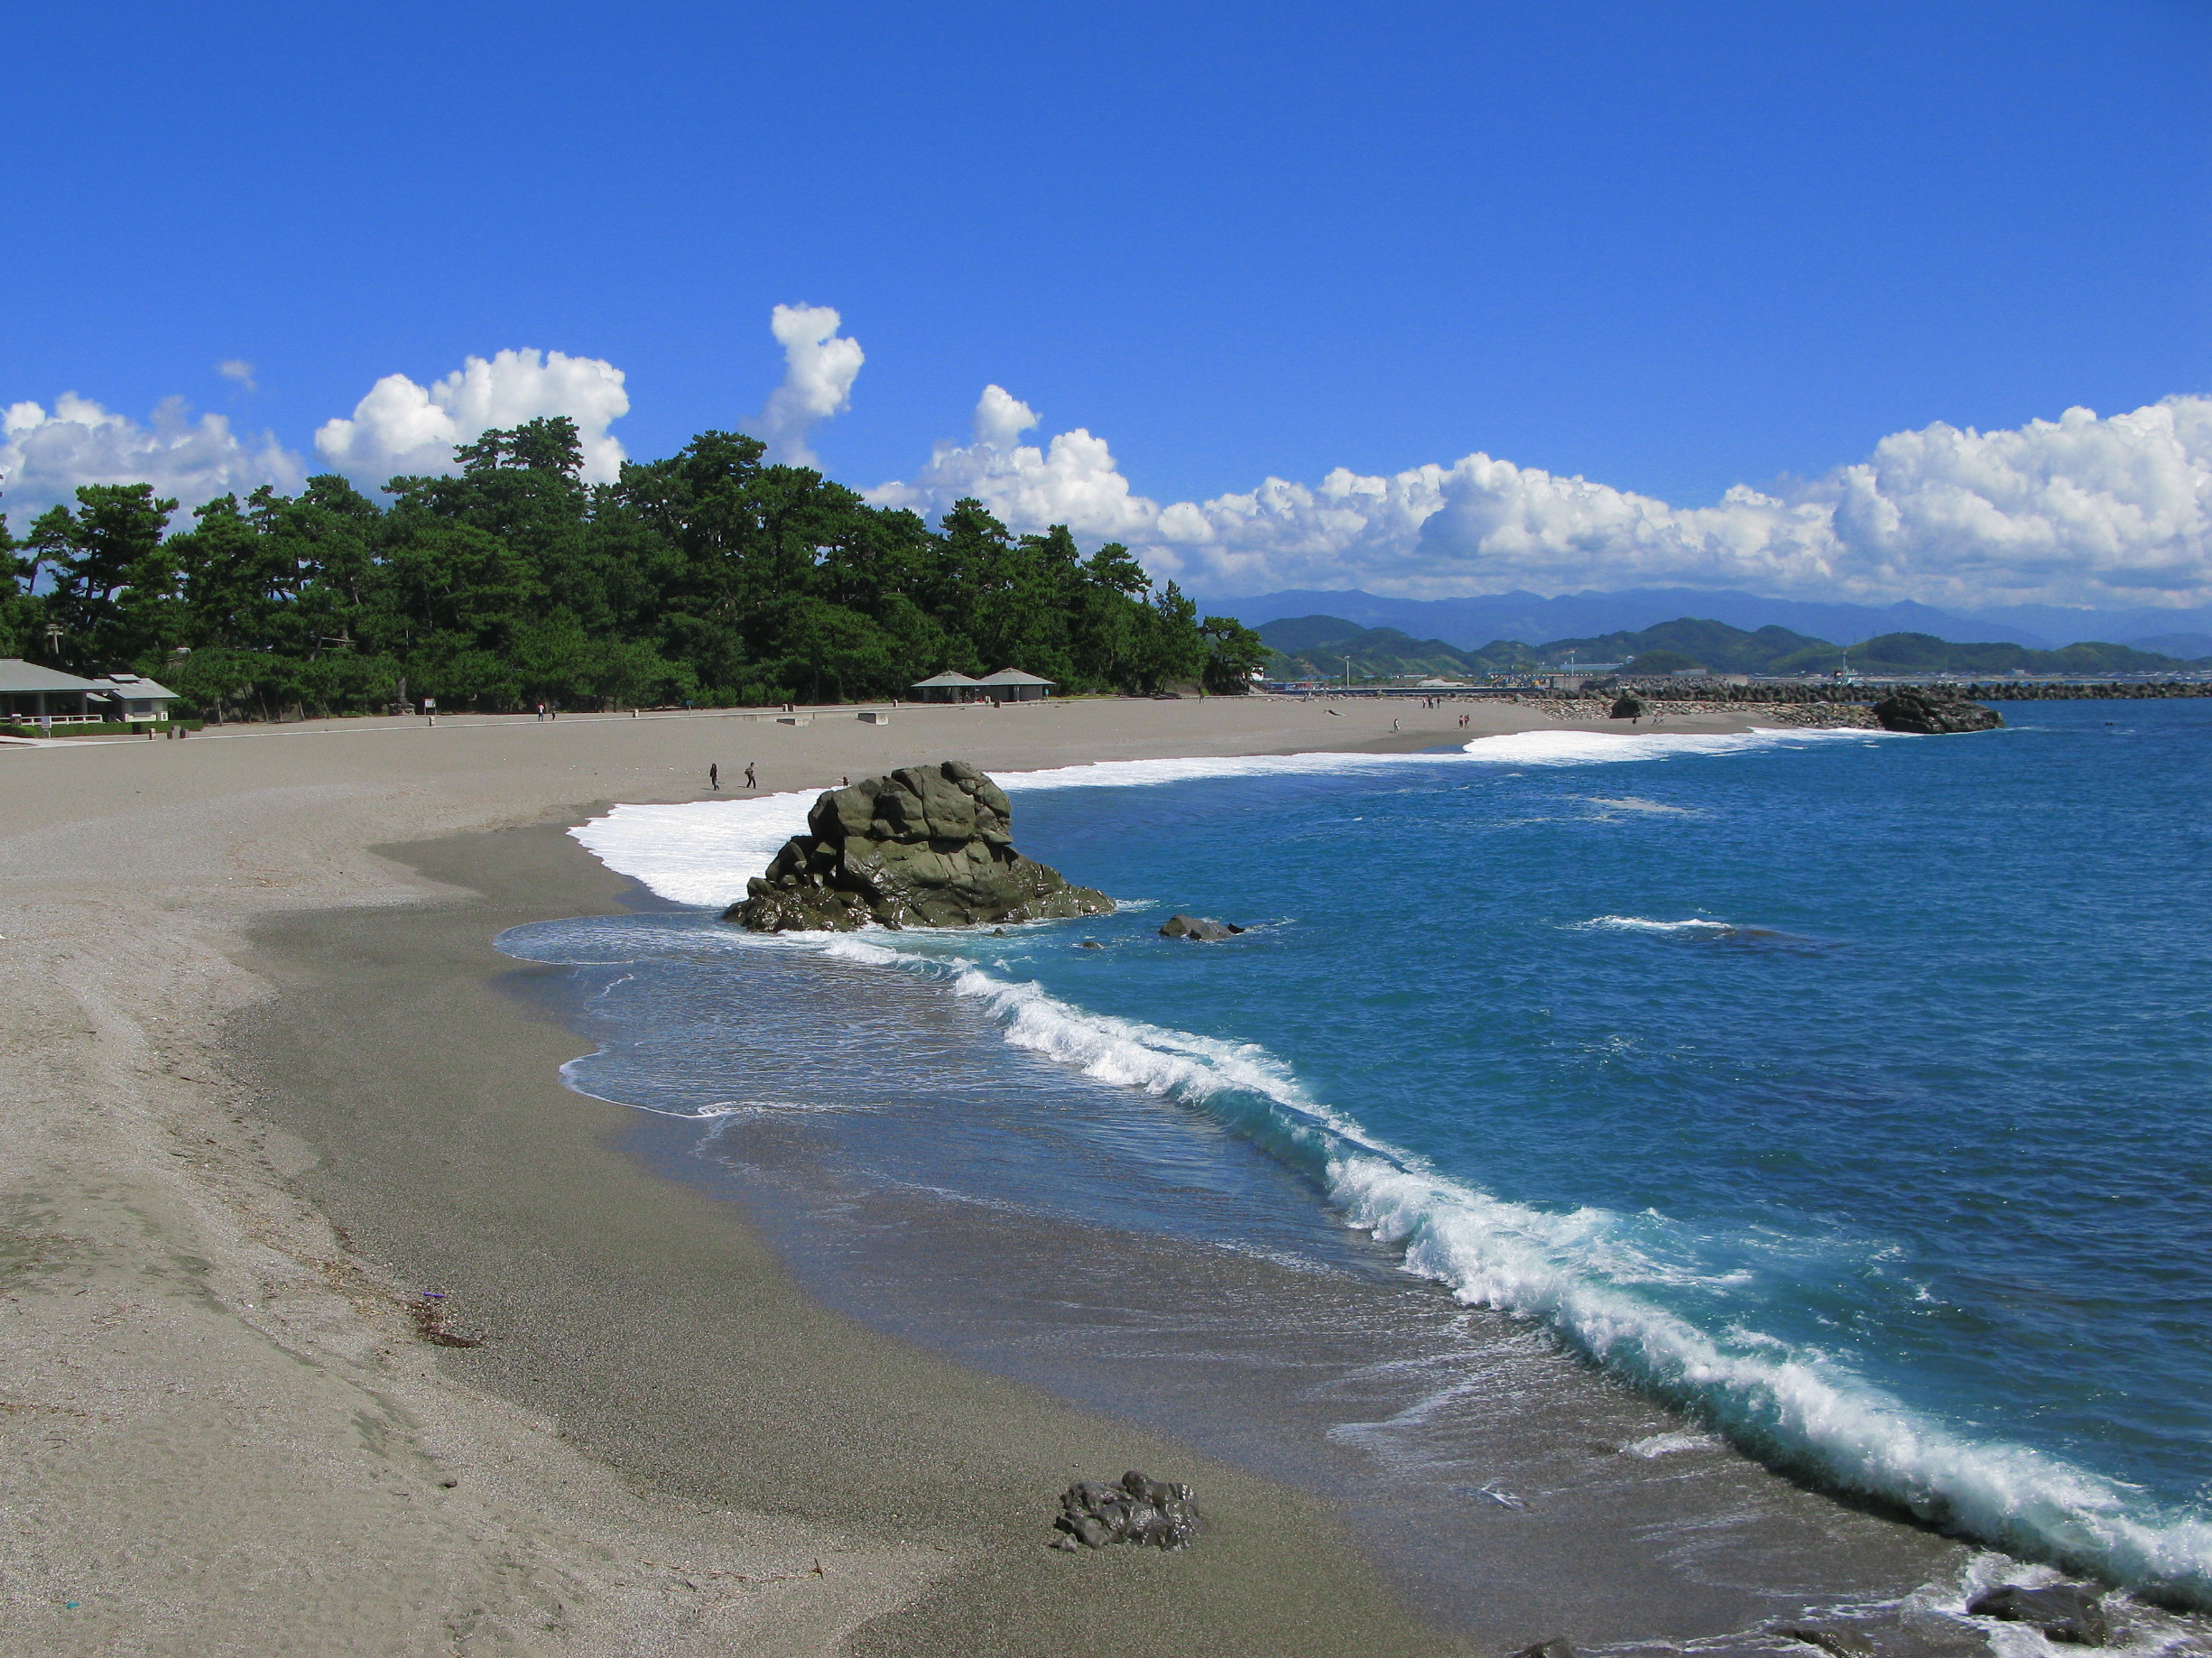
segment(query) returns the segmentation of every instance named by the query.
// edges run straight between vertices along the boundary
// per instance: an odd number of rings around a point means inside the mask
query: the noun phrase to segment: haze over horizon
[[[1356,589],[1395,599],[1684,588],[1825,603],[2189,610],[2212,605],[2212,23],[2194,7],[1856,5],[1819,19],[1711,4],[1654,17],[1608,6],[1405,9],[1377,20],[1291,6],[1255,29],[1224,9],[1127,11],[1115,29],[985,6],[927,27],[886,7],[846,5],[800,21],[663,5],[619,20],[562,5],[533,29],[504,9],[437,23],[445,51],[425,56],[330,17],[276,28],[263,6],[184,26],[116,8],[31,8],[23,51],[91,120],[33,132],[19,219],[72,258],[23,265],[0,360],[0,504],[14,531],[83,482],[147,481],[184,505],[334,469],[372,491],[395,473],[448,470],[452,444],[543,414],[576,420],[595,481],[710,428],[750,430],[771,453],[928,515],[973,495],[1018,532],[1066,523],[1087,547],[1115,540],[1201,595]],[[179,125],[195,133],[193,189],[224,208],[164,226],[156,257],[137,228],[83,207],[144,185],[146,159]],[[528,133],[528,165],[467,166]],[[252,87],[235,107],[205,93],[219,79]]]

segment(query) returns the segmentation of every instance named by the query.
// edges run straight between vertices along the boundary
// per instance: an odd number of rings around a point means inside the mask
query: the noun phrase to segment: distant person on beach
[[[748,763],[745,774],[745,786],[746,790],[751,791],[757,788],[754,763]]]
[[[718,763],[711,763],[709,768],[709,778],[710,789],[718,792],[719,788],[718,774]]]
[[[544,702],[540,702],[536,708],[536,718],[539,723],[543,723],[547,718],[547,708]]]

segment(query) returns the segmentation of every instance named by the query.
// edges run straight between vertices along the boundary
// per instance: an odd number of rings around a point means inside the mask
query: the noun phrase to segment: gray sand
[[[660,1181],[605,1146],[630,1114],[564,1091],[554,1076],[576,1039],[525,1018],[486,980],[504,964],[487,942],[504,926],[606,908],[609,879],[559,831],[528,829],[404,848],[424,874],[486,898],[430,908],[292,917],[264,924],[255,963],[283,993],[239,1020],[239,1048],[271,1085],[268,1110],[323,1154],[300,1186],[374,1261],[442,1290],[485,1347],[446,1356],[443,1366],[558,1422],[563,1435],[630,1479],[707,1506],[787,1514],[945,1553],[948,1571],[930,1593],[863,1630],[849,1650],[868,1654],[1057,1651],[1070,1628],[1110,1630],[1126,1653],[1432,1653],[1455,1647],[1411,1622],[1316,1502],[1011,1383],[958,1367],[822,1310],[803,1295],[729,1206]],[[1199,1486],[1216,1528],[1202,1546],[1175,1556],[1127,1550],[1071,1557],[1045,1548],[1058,1490],[1075,1477],[1113,1477],[1130,1466]]]

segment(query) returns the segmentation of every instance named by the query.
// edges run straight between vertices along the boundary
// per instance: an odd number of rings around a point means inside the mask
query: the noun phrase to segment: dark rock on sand
[[[1899,690],[1874,703],[1872,711],[1879,724],[1886,730],[1920,734],[1948,734],[1978,731],[1998,727],[2004,723],[1996,712],[1960,696],[1913,689]]]
[[[1178,913],[1171,917],[1159,930],[1161,936],[1184,939],[1199,942],[1220,941],[1245,931],[1245,927]]]
[[[1508,1654],[1506,1658],[1577,1658],[1576,1650],[1565,1636],[1555,1636]]]
[[[2106,1644],[2110,1633],[2099,1590],[2078,1584],[2057,1584],[2042,1588],[2006,1585],[1985,1591],[1968,1603],[1967,1615],[2028,1624],[2039,1629],[2048,1640],[2096,1646]]]
[[[1608,718],[1615,719],[1640,718],[1647,709],[1643,699],[1632,694],[1624,694],[1615,699],[1611,707]]]
[[[1021,856],[1011,844],[1011,805],[1005,794],[980,770],[960,760],[905,768],[820,794],[808,816],[809,832],[788,840],[763,875],[748,881],[748,897],[731,906],[723,916],[757,932],[809,930],[849,931],[872,922],[891,928],[956,926],[1067,918],[1111,912],[1115,903],[1101,892],[1069,885],[1055,869]]]
[[[1054,1547],[1069,1551],[1082,1546],[1098,1550],[1119,1542],[1174,1551],[1193,1542],[1201,1522],[1189,1487],[1150,1479],[1132,1469],[1116,1484],[1081,1480],[1069,1487],[1061,1498],[1062,1514],[1055,1520]]]

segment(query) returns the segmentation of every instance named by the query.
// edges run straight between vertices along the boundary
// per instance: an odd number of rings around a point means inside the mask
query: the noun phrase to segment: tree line
[[[766,704],[886,699],[947,668],[974,674],[1015,666],[1072,691],[1155,692],[1178,686],[1240,693],[1267,653],[1235,619],[1200,616],[1173,580],[1158,588],[1125,547],[1109,542],[1086,559],[1065,526],[1016,537],[974,499],[958,502],[934,528],[911,511],[876,507],[810,469],[764,464],[764,445],[751,437],[709,431],[665,460],[625,465],[615,483],[587,486],[575,423],[555,417],[485,434],[455,449],[458,475],[392,478],[382,507],[338,475],[315,476],[295,497],[264,488],[208,502],[176,529],[177,505],[144,484],[88,486],[35,519],[20,542],[0,529],[0,652],[79,673],[134,670],[165,682],[199,711],[228,718],[375,711],[428,697],[445,709]]]

